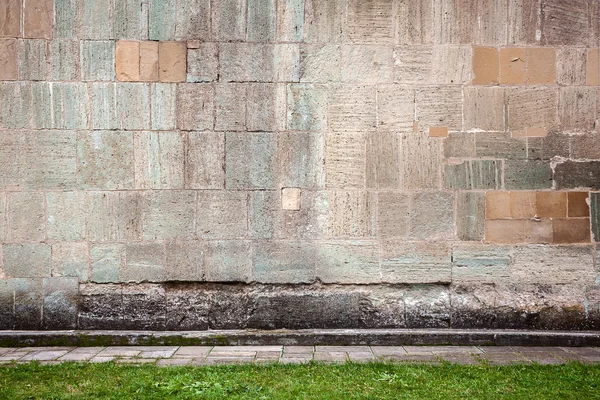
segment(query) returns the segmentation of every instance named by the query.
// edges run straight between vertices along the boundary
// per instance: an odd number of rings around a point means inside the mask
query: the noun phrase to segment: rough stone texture
[[[77,278],[45,278],[43,281],[43,327],[46,329],[68,329],[77,327],[78,307],[79,287]]]
[[[213,112],[214,90],[211,85],[191,84],[179,84],[177,88],[177,127],[182,130],[197,130],[212,129],[213,125]]]
[[[457,217],[456,215],[457,235],[458,239],[464,241],[478,241],[483,239],[484,223],[486,209],[485,208],[485,197],[483,193],[475,192],[459,192],[457,199]]]
[[[51,262],[51,246],[43,243],[34,243],[28,244],[3,244],[4,271],[9,277],[24,278],[31,278],[46,277],[50,276]]]
[[[180,132],[153,132],[135,132],[134,137],[133,150],[136,156],[134,168],[136,180],[136,187],[140,189],[178,189],[183,188],[184,182],[184,139]]]
[[[57,192],[53,193],[47,193],[46,198],[47,219],[46,226],[48,239],[67,241],[78,241],[86,239],[86,211],[85,194],[82,192]]]
[[[197,219],[197,233],[199,237],[213,239],[223,239],[244,237],[247,233],[247,214],[248,204],[247,193],[240,191],[199,191],[198,196]]]
[[[396,283],[447,283],[451,282],[451,255],[449,247],[446,243],[440,243],[438,244],[423,242],[385,241],[382,245],[381,255],[382,259],[381,265],[383,282]]]
[[[585,161],[581,162],[571,161],[566,161],[557,165],[554,171],[554,179],[558,189],[567,189],[588,188],[595,191],[600,190],[600,161]]]
[[[255,242],[253,258],[254,270],[254,278],[257,282],[266,283],[308,283],[314,281],[315,273],[315,251],[314,244],[307,242]]]
[[[317,246],[316,261],[316,275],[323,283],[376,283],[381,281],[381,275],[379,263],[379,246],[377,242],[369,241],[345,241],[343,242],[322,242]]]

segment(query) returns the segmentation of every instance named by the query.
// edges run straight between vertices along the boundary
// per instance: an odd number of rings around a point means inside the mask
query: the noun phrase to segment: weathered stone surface
[[[382,244],[381,265],[383,282],[396,283],[446,283],[451,281],[451,256],[449,246],[445,243],[408,242],[400,241],[384,241]]]
[[[215,94],[215,130],[220,131],[242,131],[246,130],[247,94],[247,84],[222,84],[216,85]]]
[[[453,246],[452,253],[453,266],[452,271],[453,282],[499,282],[508,278],[510,275],[511,252],[508,246],[474,244],[458,244]]]
[[[554,180],[558,189],[565,189],[588,188],[592,190],[600,190],[600,161],[584,161],[580,162],[576,161],[566,161],[556,165],[554,169]]]
[[[29,278],[46,277],[50,276],[51,262],[51,246],[44,243],[26,243],[22,244],[3,244],[4,271],[9,277],[24,278]]]
[[[277,169],[279,182],[282,187],[295,187],[312,189],[319,188],[323,188],[325,184],[325,164],[324,160],[325,142],[324,135],[320,133],[309,133],[283,132],[277,134]]]
[[[296,84],[287,86],[287,129],[291,130],[310,131],[324,130],[327,126],[327,90],[325,86],[308,84]]]
[[[334,131],[347,131],[356,132],[373,130],[376,126],[376,91],[374,86],[339,85],[335,85],[331,88],[328,111],[329,128]]]
[[[90,246],[91,278],[91,282],[104,283],[115,283],[120,281],[120,276],[125,272],[126,256],[126,245],[119,243],[110,243],[108,244],[94,244]]]
[[[251,243],[247,241],[232,240],[222,241],[209,241],[206,246],[205,261],[205,280],[212,282],[250,282],[252,279],[252,248]]]
[[[134,41],[116,41],[115,59],[116,67],[115,66],[117,81],[140,81],[140,42]]]
[[[600,193],[590,193],[590,198],[591,220],[591,229],[593,234],[593,238],[596,242],[600,242]]]
[[[543,44],[550,45],[587,45],[589,38],[589,25],[588,2],[584,0],[574,1],[568,5],[558,0],[549,0],[544,2],[541,24],[541,40]]]
[[[82,192],[56,192],[52,193],[47,193],[46,197],[47,219],[46,226],[48,239],[67,241],[78,241],[86,239],[86,209],[85,194]]]
[[[329,208],[328,225],[329,236],[334,238],[347,237],[368,237],[374,235],[373,216],[375,206],[373,195],[365,191],[345,191],[337,190],[328,192],[328,204]]]
[[[506,159],[515,160],[515,163],[522,163],[518,161],[527,158],[527,142],[525,138],[513,138],[510,134],[502,132],[477,132],[475,135],[475,156],[480,157],[502,158]]]
[[[150,191],[142,193],[140,201],[142,234],[142,240],[190,239],[193,238],[195,229],[194,222],[196,203],[196,193],[193,191],[181,191]]]
[[[139,81],[159,81],[159,43],[151,41],[144,41],[139,43]],[[135,61],[131,64],[136,65]]]
[[[415,115],[415,94],[413,89],[408,89],[398,85],[378,85],[377,90],[377,112],[378,128],[390,129],[396,131],[412,131]]]
[[[113,29],[113,20],[107,10],[110,10],[113,2],[112,0],[83,0],[77,4],[78,21],[80,22],[79,35],[80,39],[89,39],[94,40],[113,39],[114,34]],[[72,22],[71,23],[72,30]]]
[[[187,82],[212,82],[217,80],[218,74],[218,46],[214,43],[201,43],[197,49],[187,49]]]
[[[445,188],[456,190],[461,189],[465,190],[478,189],[500,189],[502,185],[502,166],[499,161],[491,160],[474,160],[470,161],[465,161],[460,164],[452,164],[444,166],[444,178]]]
[[[559,132],[552,132],[544,137],[531,137],[527,138],[528,159],[551,160],[556,157],[561,157],[568,158],[570,155],[571,144],[573,136]]]
[[[123,0],[114,2],[113,20],[114,39],[145,39],[142,35],[142,19],[147,16],[142,9],[142,0]]]
[[[107,284],[103,285],[85,284],[80,286],[80,304],[79,327],[82,329],[99,329],[103,327],[111,329],[122,329],[123,319],[123,310],[122,291],[121,286]]]
[[[347,32],[350,41],[356,43],[388,43],[392,42],[394,38],[393,25],[393,9],[391,0],[371,0],[367,1],[349,0],[348,5],[347,17],[348,21]]]
[[[339,82],[341,78],[341,47],[336,44],[304,44],[300,47],[299,60],[299,78],[301,82],[321,83],[334,82]]]
[[[381,237],[407,237],[409,229],[410,205],[410,197],[407,193],[385,192],[379,192],[377,196],[377,235]]]
[[[473,78],[473,74],[471,65],[472,51],[472,46],[401,46],[394,48],[394,82],[402,83],[415,84],[419,83],[424,84],[460,84],[469,83]]]
[[[8,213],[7,215],[9,228],[7,232],[9,241],[17,242],[26,241],[40,241],[44,240],[46,235],[45,228],[46,223],[45,218],[45,201],[44,194],[37,192],[15,192],[8,195]]]
[[[553,89],[532,87],[534,88],[515,88],[507,89],[506,96],[508,119],[508,127],[509,131],[517,131],[529,128],[543,128],[550,130],[556,127],[558,122],[557,117],[558,92]]]
[[[113,41],[81,41],[81,66],[82,80],[87,81],[113,81],[115,77],[115,45]],[[116,49],[119,49],[118,44]]]
[[[392,49],[387,46],[365,45],[345,45],[341,47],[341,77],[343,82],[378,83],[386,83],[390,81],[392,76]]]
[[[225,239],[242,238],[247,235],[247,229],[248,197],[245,192],[237,191],[198,191],[197,226],[197,233],[199,237],[209,239]]]
[[[18,62],[19,80],[25,81],[29,80],[34,81],[39,81],[47,79],[47,63],[48,59],[47,48],[47,42],[44,40],[17,40],[17,48],[19,56]]]
[[[175,85],[159,83],[151,85],[151,106],[152,110],[151,121],[153,130],[172,130],[176,128],[177,109],[176,98],[177,90]]]
[[[381,276],[379,264],[379,246],[377,242],[371,241],[353,241],[322,242],[317,245],[316,260],[316,277],[325,283],[376,283],[381,281]]]
[[[362,132],[331,132],[327,134],[326,141],[325,165],[326,175],[326,186],[329,188],[353,188],[362,189],[365,185],[365,147],[366,135]]]
[[[564,132],[586,132],[593,131],[596,125],[598,108],[597,103],[597,88],[585,87],[562,87],[559,93],[559,107],[558,112],[561,129]]]
[[[276,131],[285,129],[286,101],[286,87],[283,85],[259,83],[253,83],[248,85],[247,90],[246,115],[245,127],[249,131]]]
[[[552,170],[548,162],[535,160],[520,161],[510,160],[505,160],[505,188],[511,190],[521,190],[546,189],[552,187]]]
[[[248,0],[247,31],[247,40],[254,42],[272,42],[275,38],[275,32],[276,28],[275,24],[276,20],[276,0]]]
[[[442,144],[439,139],[428,137],[427,133],[419,132],[402,134],[400,143],[401,149],[401,166],[402,182],[405,189],[435,189],[440,187],[441,175],[441,157],[442,153],[441,148]]]
[[[71,40],[55,40],[49,43],[49,61],[50,65],[49,80],[68,81],[78,80],[80,77],[80,46],[79,42]]]
[[[181,189],[184,185],[184,139],[180,132],[160,132],[153,131],[149,132],[136,132],[134,135],[134,146],[135,160],[134,165],[136,180],[136,187],[142,189]]]
[[[275,241],[277,242],[255,242],[253,254],[254,274],[254,280],[263,283],[309,283],[315,280],[315,247],[314,243],[308,242],[299,242],[295,241],[291,242]]]
[[[276,187],[275,161],[277,146],[276,136],[271,133],[242,133],[228,132],[226,135],[226,152],[227,156],[226,165],[226,185],[227,189],[272,189]]]
[[[161,82],[186,82],[186,74],[187,62],[186,58],[187,52],[187,47],[185,42],[159,42],[159,78]]]
[[[454,158],[475,157],[475,133],[454,132],[456,133],[449,133],[449,135],[443,142],[443,150],[445,158]]]
[[[291,1],[277,1],[277,14],[276,37],[278,41],[293,42],[301,41],[303,37],[304,15],[305,6],[303,0],[293,0]]]
[[[188,287],[180,285],[166,288],[166,329],[171,330],[203,330],[208,329],[208,314],[210,307],[210,292],[196,290],[193,286]]]
[[[164,271],[166,281],[202,281],[204,277],[204,265],[205,245],[200,241],[191,240],[179,241],[180,240],[166,243],[166,257]]]
[[[189,132],[185,154],[185,178],[186,188],[197,189],[223,189],[225,185],[225,137],[224,133],[212,132]]]
[[[377,132],[367,134],[366,153],[366,175],[365,180],[367,188],[386,189],[396,189],[401,186],[400,163],[400,137],[395,133],[380,130]]]
[[[213,111],[214,91],[212,85],[206,84],[179,84],[177,87],[177,128],[184,130],[204,130],[213,128]]]
[[[211,2],[204,0],[186,0],[182,1],[177,1],[177,10],[174,14],[175,19],[175,39],[179,40],[196,39],[206,40],[211,37],[210,26],[210,22]]]
[[[457,228],[457,236],[460,240],[467,241],[478,241],[483,239],[484,233],[485,205],[485,194],[477,192],[459,192],[457,200],[457,218],[456,222]]]
[[[42,279],[11,279],[10,282],[14,289],[14,312],[15,322],[14,329],[40,329],[42,326],[42,307],[43,303],[42,284]]]
[[[134,83],[120,83],[115,85],[117,98],[116,102],[122,123],[122,129],[127,130],[139,130],[150,129],[150,96],[148,84]]]
[[[165,247],[164,243],[156,242],[138,242],[136,243],[128,243],[126,246],[126,264],[125,269],[121,271],[121,281],[126,282],[162,282],[165,278]],[[131,294],[137,298],[143,294],[135,292]]]
[[[6,330],[13,329],[14,323],[14,290],[13,285],[11,280],[6,279],[2,279],[0,282],[0,329]]]
[[[425,126],[446,126],[451,130],[461,130],[462,124],[462,91],[460,87],[450,86],[439,86],[431,88],[420,88],[416,90],[416,116],[418,121]]]
[[[46,329],[70,329],[77,328],[78,312],[79,282],[77,278],[60,277],[62,278],[45,278],[43,281],[43,327]]]
[[[331,2],[324,0],[307,0],[305,3],[304,26],[304,41],[311,43],[336,43],[341,41],[345,27],[344,12],[346,5],[346,1],[338,2]]]
[[[449,326],[450,322],[450,295],[447,287],[437,286],[421,286],[415,285],[405,292],[404,296],[406,325],[411,328],[445,328]]]
[[[159,285],[147,284],[138,285],[124,286],[122,290],[123,312],[123,329],[156,330],[164,330],[166,318],[166,300],[165,289]]]
[[[88,206],[89,211],[87,220],[88,230],[87,236],[88,240],[96,242],[103,242],[133,240],[141,240],[141,220],[140,197],[138,192],[114,191],[108,192],[89,192],[87,196]]]
[[[8,215],[9,211],[8,206],[8,195],[4,193],[0,193],[0,242],[6,242],[8,237]]]
[[[18,60],[17,41],[13,39],[2,39],[0,42],[0,81],[13,80],[17,80],[19,77]]]
[[[173,0],[150,0],[148,12],[149,20],[148,24],[149,32],[149,39],[154,41],[159,40],[175,40],[176,20],[178,14],[176,9],[177,1]],[[184,16],[189,17],[189,11]]]
[[[8,0],[3,3],[0,9],[0,37],[19,37],[21,32],[21,27],[22,1],[18,0]]]
[[[504,100],[504,89],[497,87],[482,87],[474,86],[464,88],[464,115],[465,122],[464,130],[505,131]]]
[[[218,3],[212,10],[212,20],[213,38],[219,41],[227,41],[244,40],[245,38],[246,26],[245,12],[246,4],[246,0],[227,0]]]
[[[23,36],[26,38],[37,38],[52,39],[52,32],[54,9],[54,5],[52,0],[31,0],[23,3]]]
[[[600,159],[600,147],[596,145],[600,139],[600,134],[596,132],[589,132],[583,135],[570,136],[571,151],[571,155],[573,159]]]
[[[414,192],[411,196],[410,226],[409,235],[409,239],[414,240],[451,240],[454,236],[454,197],[451,193],[441,192]]]
[[[586,49],[578,48],[567,48],[557,49],[557,83],[564,85],[586,85],[586,56],[587,52]]]

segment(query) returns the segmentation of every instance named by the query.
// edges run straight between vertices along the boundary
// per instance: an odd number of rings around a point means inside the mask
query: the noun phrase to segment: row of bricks
[[[592,246],[564,246],[524,245],[460,244],[394,241],[325,241],[321,242],[297,241],[194,241],[125,243],[68,243],[2,244],[3,276],[9,278],[71,277],[82,282],[110,283],[147,281],[151,282],[182,281],[288,283],[313,283],[318,279],[325,283],[359,284],[364,283],[464,283],[470,282],[489,283],[497,282],[526,284],[541,283],[594,285],[598,276],[594,260],[599,251]]]
[[[0,6],[0,37],[79,37],[83,39],[119,39],[152,40],[209,39],[219,41],[303,41],[323,43],[345,41],[353,42],[418,44],[429,43],[476,43],[482,45],[532,44],[597,46],[600,30],[600,7],[595,0],[578,0],[565,7],[562,0],[548,0],[524,4],[518,0],[510,0],[499,2],[464,2],[419,0],[408,2],[389,0],[334,2],[327,0],[223,0],[216,3],[194,0],[92,0],[60,2],[51,0],[5,0]],[[439,23],[440,14],[445,17],[443,23]]]

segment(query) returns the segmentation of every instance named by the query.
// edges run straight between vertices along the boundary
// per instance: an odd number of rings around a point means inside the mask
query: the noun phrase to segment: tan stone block
[[[390,46],[366,45],[345,45],[341,47],[341,77],[343,82],[378,83],[390,82],[392,78],[392,50]]]
[[[139,43],[139,81],[159,81],[159,46],[158,42],[150,41],[144,41]]]
[[[560,127],[563,132],[582,132],[586,133],[595,130],[597,121],[598,107],[597,100],[598,92],[597,88],[582,86],[574,86],[572,87],[561,87],[559,90],[559,99],[558,114],[560,122]]]
[[[526,82],[529,84],[554,84],[556,81],[556,52],[554,48],[527,48],[527,63]]]
[[[345,191],[337,190],[328,192],[329,202],[329,208],[328,219],[329,225],[328,230],[329,236],[334,238],[347,237],[367,237],[373,235],[372,216],[375,209],[374,201],[371,194],[366,191]]]
[[[414,102],[415,96],[414,90],[393,84],[395,85],[377,85],[377,113],[378,127],[389,129],[396,131],[408,131],[412,130],[414,121],[415,106]]]
[[[348,36],[351,42],[358,43],[390,43],[394,40],[393,23],[393,0],[348,0],[347,21]]]
[[[586,77],[586,85],[600,85],[600,49],[597,48],[587,49]]]
[[[444,126],[430,126],[429,129],[429,136],[432,137],[437,137],[444,138],[448,136],[448,127]]]
[[[376,86],[336,85],[331,88],[328,111],[329,128],[335,131],[364,131],[373,130],[376,126]]]
[[[511,135],[513,137],[543,137],[547,136],[548,132],[546,128],[527,128],[523,130],[513,131],[512,130]]]
[[[116,41],[116,48],[115,58],[116,66],[117,81],[140,81],[140,43],[133,41]]]
[[[0,5],[0,37],[20,37],[21,29],[22,0],[4,0]]]
[[[544,244],[552,242],[553,235],[552,222],[550,219],[546,219],[538,220],[529,219],[525,221],[525,226],[524,241],[527,243],[533,243]]]
[[[463,91],[464,95],[464,130],[505,131],[505,89],[498,87],[492,87],[466,86]]]
[[[296,211],[300,210],[301,200],[301,188],[283,188],[281,195],[281,209],[286,210]]]
[[[511,218],[516,219],[522,219],[533,218],[536,214],[536,192],[524,191],[510,191],[510,214]]]
[[[589,243],[591,239],[590,218],[582,218],[580,219],[555,219],[552,221],[553,231],[553,243]]]
[[[504,48],[500,50],[500,84],[524,84],[525,82],[526,53],[524,48]]]
[[[185,42],[159,42],[159,77],[161,82],[186,82],[187,58],[187,47]]]
[[[512,243],[525,243],[525,238],[526,220],[485,220],[485,242],[490,243],[501,243],[505,244]]]
[[[505,219],[510,218],[510,192],[504,191],[491,191],[486,193],[486,219]]]
[[[365,182],[365,133],[361,132],[332,132],[327,135],[326,142],[326,155],[325,159],[326,177],[326,186],[330,188],[364,188]]]
[[[439,188],[441,183],[441,172],[440,168],[442,153],[442,141],[437,139],[428,137],[427,133],[416,132],[416,133],[402,134],[401,145],[402,152],[401,161],[402,179],[404,188],[409,189],[430,189]]]
[[[28,0],[24,1],[23,20],[23,33],[25,38],[41,38],[52,39],[54,12],[54,4],[53,0]]]
[[[0,81],[5,80],[18,80],[18,66],[17,45],[17,41],[14,39],[2,39],[0,42]]]
[[[462,126],[462,110],[463,106],[462,95],[462,87],[455,85],[444,85],[446,86],[429,87],[425,87],[417,89],[416,94],[416,118],[423,127],[430,126],[447,126],[451,132],[461,130]]]
[[[472,82],[474,84],[484,85],[491,84],[497,84],[499,80],[499,56],[497,48],[485,47],[474,47],[473,52],[473,60],[472,65],[475,76]]]
[[[529,128],[544,128],[550,131],[557,126],[558,122],[557,113],[558,91],[553,88],[526,87],[525,88],[507,88],[506,97],[508,113],[508,131],[520,131]]]
[[[590,208],[588,202],[589,192],[568,192],[568,217],[588,217],[590,214]]]
[[[586,83],[587,57],[588,49],[582,48],[574,48],[566,47],[557,50],[557,82],[562,85],[585,85]]]
[[[545,192],[541,191],[536,193],[536,215],[541,218],[565,218],[567,215],[567,192]]]
[[[398,134],[394,132],[386,131],[367,133],[366,162],[366,184],[367,188],[386,189],[398,189],[401,183],[400,170],[400,147]]]
[[[383,237],[407,237],[410,225],[409,221],[410,217],[410,199],[409,195],[405,193],[389,192],[379,192],[377,196],[377,235]]]

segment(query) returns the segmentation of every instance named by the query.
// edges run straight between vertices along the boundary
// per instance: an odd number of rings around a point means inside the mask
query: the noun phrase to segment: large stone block
[[[13,329],[14,325],[14,290],[12,280],[6,279],[2,279],[0,282],[0,329],[4,330]]]
[[[126,262],[126,248],[125,244],[119,243],[113,243],[101,244],[97,243],[90,246],[91,278],[91,282],[102,283],[115,283],[120,281],[120,276],[125,272]]]
[[[393,4],[392,0],[348,0],[347,23],[347,34],[350,41],[354,43],[390,43],[394,40],[393,17]]]
[[[202,241],[198,241],[186,240],[184,241],[175,241],[166,243],[165,280],[170,281],[201,281],[204,277],[204,263],[205,247]]]
[[[246,192],[238,191],[198,191],[197,228],[197,235],[202,238],[211,239],[226,239],[243,238],[247,236],[248,214],[248,196]]]
[[[334,131],[341,131],[362,132],[372,130],[377,126],[376,121],[376,90],[374,86],[340,85],[335,85],[331,88],[328,111],[329,128]]]
[[[179,285],[166,288],[166,330],[205,330],[209,328],[208,323],[208,315],[210,308],[210,292],[199,290],[195,290],[195,286],[186,286]]]
[[[234,240],[229,240],[225,241],[210,241],[206,243],[205,262],[205,279],[210,282],[242,282],[249,283],[252,279],[252,247],[250,242]]]
[[[588,8],[590,3],[584,0],[577,0],[567,4],[559,0],[548,0],[543,3],[543,11],[541,14],[541,42],[546,45],[559,45],[586,46],[590,38],[589,22],[590,16]]]
[[[539,137],[531,137],[527,138],[527,155],[529,159],[546,160],[551,160],[556,157],[560,157],[569,158],[570,154],[572,140],[574,136],[554,131],[556,132],[549,132],[547,136]],[[582,136],[577,136],[575,140]]]
[[[275,166],[277,146],[277,139],[275,134],[271,133],[245,133],[227,132],[226,137],[226,185],[227,189],[274,189],[276,186],[276,175]]]
[[[565,48],[557,49],[557,62],[556,69],[557,83],[563,85],[575,85],[582,86],[586,84],[587,53],[587,49],[581,48],[572,48],[569,47]]]
[[[552,187],[552,170],[549,162],[534,160],[506,160],[504,166],[504,170],[505,188],[509,190],[523,190],[548,189]]]
[[[591,228],[593,235],[593,240],[600,243],[600,193],[590,193],[590,198],[591,220]],[[598,258],[595,259],[598,260]]]
[[[417,120],[424,126],[446,126],[451,131],[461,130],[462,126],[462,88],[454,86],[440,86],[429,88],[421,88],[416,90],[416,112]]]
[[[147,191],[142,193],[140,202],[142,233],[142,240],[187,239],[192,239],[195,234],[194,220],[196,207],[196,195],[195,191],[167,190],[163,191]]]
[[[328,132],[326,139],[325,165],[326,175],[326,186],[329,188],[341,188],[345,189],[350,188],[362,189],[365,187],[366,135],[364,132]]]
[[[80,41],[81,51],[81,72],[83,81],[115,81],[115,43],[112,41]]]
[[[182,130],[204,130],[213,128],[213,112],[214,90],[212,85],[208,84],[178,84],[177,89],[177,127]]]
[[[105,192],[88,192],[87,197],[89,211],[87,220],[88,230],[87,236],[88,240],[95,242],[102,242],[140,240],[142,232],[141,221],[141,214],[140,195],[138,192],[124,191],[107,191]]]
[[[473,50],[471,46],[401,46],[394,48],[393,59],[394,57],[394,82],[406,84],[462,84],[469,83],[473,78],[471,62]]]
[[[529,87],[527,88],[513,88],[507,89],[506,96],[508,119],[508,130],[512,132],[517,131],[522,131],[528,128],[543,128],[549,131],[557,127],[558,121],[557,115],[558,91],[553,88]]]
[[[92,118],[92,129],[107,129],[111,130],[120,129],[122,126],[117,105],[117,96],[114,84],[107,83],[92,84],[91,94]]]
[[[0,193],[0,242],[6,242],[8,237],[8,217],[9,213],[8,204],[8,195],[5,193]]]
[[[19,78],[19,74],[17,42],[15,39],[2,39],[0,42],[0,68],[1,66],[0,79],[1,81],[16,80]]]
[[[304,0],[289,0],[287,1],[277,0],[277,14],[276,37],[277,41],[290,42],[298,42],[303,40],[304,16],[305,7]]]
[[[142,33],[143,27],[142,19],[148,18],[147,9],[145,14],[142,6],[143,0],[122,0],[114,2],[113,15],[113,21],[114,39],[136,39],[141,40],[146,38],[147,32]]]
[[[125,269],[121,271],[121,281],[126,282],[163,282],[165,278],[165,247],[164,243],[156,242],[138,242],[136,243],[128,243],[126,246],[126,264]]]
[[[464,243],[455,245],[452,250],[452,258],[453,262],[452,275],[454,282],[499,282],[507,280],[510,276],[511,248],[507,246],[488,245],[478,244],[468,244]]]
[[[554,169],[554,179],[557,189],[565,189],[588,188],[595,191],[600,190],[600,161],[580,161],[582,162],[566,160],[568,161],[557,164]]]
[[[149,19],[148,23],[149,33],[149,39],[154,41],[159,40],[174,40],[175,38],[177,12],[177,0],[150,0],[148,12]],[[189,16],[188,12],[185,16]]]
[[[61,277],[59,278],[47,278],[43,279],[43,327],[46,329],[77,329],[78,318],[79,283],[77,278]]]
[[[211,21],[211,2],[204,0],[185,0],[181,1],[177,1],[177,10],[174,15],[176,19],[175,24],[175,39],[180,40],[186,40],[195,39],[206,40],[211,37],[210,27]]]
[[[269,44],[237,42],[239,43],[221,43],[219,47],[220,72],[219,80],[223,82],[272,82],[274,78],[273,61],[273,52],[274,46]]]
[[[218,84],[215,88],[215,130],[220,131],[242,131],[246,130],[247,100],[247,84],[227,84]]]
[[[27,82],[14,82],[16,83],[3,82],[0,88],[0,117],[0,126],[4,128],[28,128],[31,126],[32,112],[32,91],[31,84]],[[16,74],[14,78],[17,79]]]
[[[504,89],[497,87],[485,87],[473,86],[464,88],[464,130],[505,131],[505,117],[504,113],[505,109],[505,102]]]
[[[27,243],[23,244],[3,244],[4,271],[8,277],[25,278],[49,277],[51,266],[51,246],[44,243]]]
[[[398,134],[381,129],[377,132],[372,132],[367,134],[366,153],[366,187],[378,189],[397,189],[401,186],[400,163],[400,140]]]
[[[335,238],[350,237],[369,237],[374,235],[373,217],[375,210],[375,203],[373,194],[366,191],[345,191],[337,190],[328,192],[328,204],[329,208],[328,223],[328,231],[329,237]]]
[[[185,176],[186,188],[195,189],[224,189],[225,185],[225,134],[217,132],[190,132],[188,136],[187,145],[185,155]]]
[[[302,84],[287,85],[287,130],[312,131],[317,131],[327,129],[327,110],[328,92],[326,87],[322,85]]]
[[[353,241],[322,242],[317,245],[316,260],[316,277],[325,283],[360,284],[376,283],[381,282],[381,276],[379,262],[379,243],[372,241]]]
[[[339,82],[341,78],[341,47],[336,44],[303,44],[300,48],[299,63],[299,78],[301,82],[314,83],[318,83]]]
[[[292,283],[310,283],[314,281],[315,277],[315,246],[313,242],[281,241],[270,242],[264,241],[258,241],[254,243],[253,259],[254,269],[254,280],[263,283],[283,283],[287,284]]]
[[[392,283],[449,283],[451,280],[451,255],[449,246],[445,243],[413,242],[397,241],[384,241],[382,244],[381,256],[382,262],[381,266],[383,282]]]
[[[54,5],[52,0],[32,0],[23,3],[23,36],[26,38],[37,38],[52,39],[52,32],[54,9]]]
[[[276,84],[254,83],[247,86],[246,117],[245,126],[248,131],[276,131],[285,130],[286,108],[286,86]]]
[[[218,76],[218,47],[216,43],[200,43],[197,49],[188,48],[187,55],[187,82],[212,82],[217,80]]]
[[[78,29],[73,29],[73,22],[78,20],[78,15],[79,13],[78,8],[79,0],[54,0],[54,27],[53,38],[67,38],[72,39],[77,37],[78,33]]]
[[[474,136],[475,138],[475,157],[485,157],[515,160],[515,164],[521,162],[520,160],[524,160],[527,156],[527,140],[523,137],[512,137],[509,133],[501,132],[476,132]]]
[[[571,157],[574,159],[600,159],[600,146],[597,146],[597,143],[600,143],[600,133],[596,132],[589,132],[584,135],[571,136],[570,139]]]
[[[49,65],[50,63],[49,79],[57,81],[72,81],[79,80],[81,75],[80,56],[80,42],[72,40],[54,40],[49,43]]]
[[[457,200],[457,237],[463,241],[479,241],[483,239],[484,233],[485,205],[485,194],[478,192],[459,192]]]
[[[442,144],[440,140],[436,138],[430,138],[425,132],[415,132],[401,135],[400,145],[401,149],[401,166],[402,182],[405,189],[436,189],[440,187],[441,181],[441,170]]]
[[[136,187],[140,189],[181,189],[184,185],[184,139],[180,132],[152,132],[136,132],[134,135],[134,142]]]
[[[377,196],[377,227],[376,232],[379,237],[407,237],[409,229],[410,205],[410,199],[409,195],[405,193],[385,192],[379,192]]]
[[[89,269],[88,244],[85,242],[79,242],[75,243],[71,242],[57,242],[52,244],[52,277],[75,277],[81,282],[86,282],[89,278]]]
[[[8,197],[8,239],[13,242],[43,241],[46,236],[45,201],[44,193],[36,192],[13,192]]]
[[[478,189],[492,189],[499,190],[502,186],[502,162],[494,160],[471,160],[464,161],[460,164],[452,164],[444,166],[444,180],[445,188],[456,190],[461,189],[465,190]]]
[[[561,87],[559,94],[559,108],[558,112],[561,130],[564,132],[588,132],[594,130],[596,125],[598,107],[597,102],[598,92],[597,88],[587,87]]]
[[[122,123],[122,129],[127,130],[139,130],[150,129],[150,88],[148,84],[136,83],[119,83],[115,85],[117,98],[116,102]]]
[[[325,184],[325,162],[324,158],[325,146],[325,142],[324,135],[320,133],[311,133],[283,132],[277,134],[277,169],[279,182],[281,187],[292,187],[312,189],[319,188],[323,188]]]
[[[46,205],[47,221],[46,225],[48,239],[67,241],[78,241],[86,239],[86,217],[87,209],[85,193],[81,192],[54,192],[46,194]]]
[[[98,285],[94,284],[82,284],[80,287],[80,302],[79,329],[123,329],[123,307],[122,286],[109,284]]]
[[[448,159],[451,158],[470,158],[475,157],[475,133],[455,132],[457,133],[450,133],[447,138],[444,139],[443,144],[443,149],[444,157]]]
[[[275,40],[276,22],[276,0],[248,0],[248,5],[247,10],[248,14],[247,19],[247,40],[253,42],[271,42]]]
[[[159,42],[159,47],[158,51],[159,55],[159,78],[161,82],[186,82],[186,74],[187,62],[186,58],[187,54],[187,47],[185,42],[167,41],[169,42]]]
[[[378,128],[389,129],[395,131],[412,131],[415,117],[415,94],[413,89],[409,89],[399,85],[377,85],[377,114]]]
[[[454,205],[454,197],[452,193],[442,192],[416,192],[411,194],[410,228],[409,233],[409,239],[416,240],[449,240],[453,239],[455,230],[454,223],[455,214]]]
[[[151,84],[151,104],[152,110],[151,121],[153,130],[171,130],[176,129],[177,121],[177,88],[175,85],[162,83]]]

